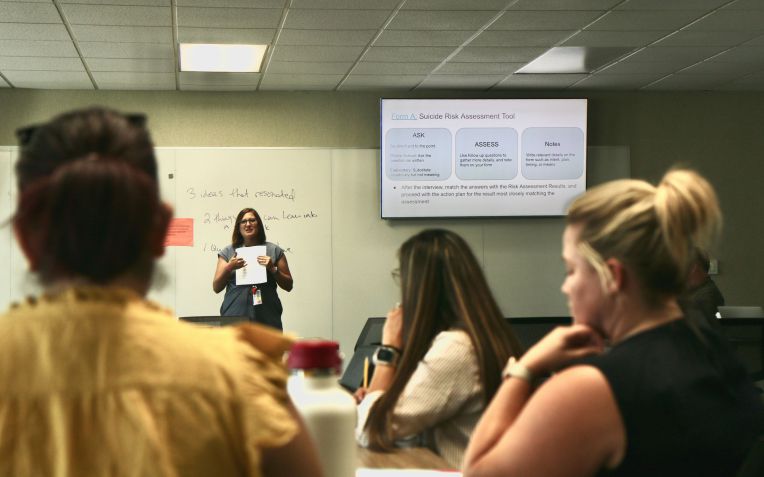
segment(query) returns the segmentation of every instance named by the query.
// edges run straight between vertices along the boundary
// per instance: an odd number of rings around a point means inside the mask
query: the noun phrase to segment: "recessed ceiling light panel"
[[[632,48],[622,47],[554,47],[515,72],[519,74],[571,74],[590,73],[629,52]]]
[[[180,71],[209,72],[259,72],[268,45],[220,44],[196,44],[180,43]]]

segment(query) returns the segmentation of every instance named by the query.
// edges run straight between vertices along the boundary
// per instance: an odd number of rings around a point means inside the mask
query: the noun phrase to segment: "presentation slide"
[[[381,218],[442,217],[563,216],[570,201],[585,190],[587,101],[583,99],[494,99],[484,100],[381,99]]]

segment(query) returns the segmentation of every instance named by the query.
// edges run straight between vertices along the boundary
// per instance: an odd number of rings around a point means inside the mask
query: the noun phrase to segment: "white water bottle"
[[[339,375],[342,361],[339,352],[339,346],[337,342],[318,340],[304,340],[298,342],[292,347],[287,362],[291,372],[287,385],[288,392],[312,436],[318,450],[325,477],[354,477],[356,466],[356,444],[354,433],[357,417],[355,400],[346,390],[339,385]]]

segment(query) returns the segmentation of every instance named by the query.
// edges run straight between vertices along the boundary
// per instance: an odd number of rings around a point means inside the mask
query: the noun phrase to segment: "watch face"
[[[389,349],[385,348],[378,348],[376,355],[377,361],[385,363],[390,363],[394,361],[395,357],[395,352]]]

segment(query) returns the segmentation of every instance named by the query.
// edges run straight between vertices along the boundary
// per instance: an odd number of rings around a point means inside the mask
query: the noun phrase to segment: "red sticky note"
[[[173,218],[169,225],[165,241],[165,246],[193,246],[193,218]]]

